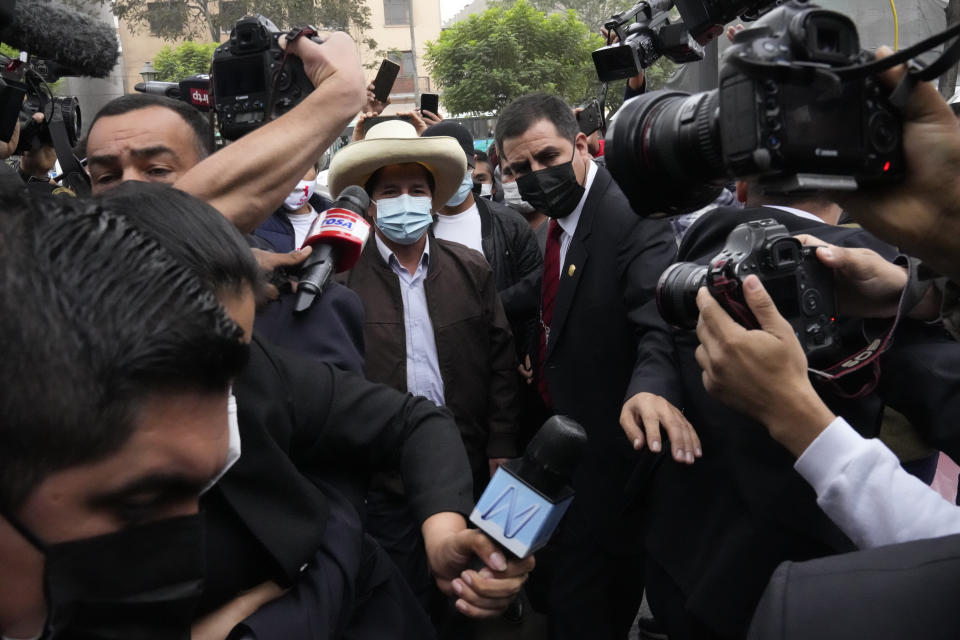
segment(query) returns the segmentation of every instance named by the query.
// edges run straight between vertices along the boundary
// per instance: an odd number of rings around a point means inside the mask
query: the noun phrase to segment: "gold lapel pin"
[[[568,275],[569,277],[573,277],[574,273],[575,273],[576,267],[574,264],[571,264],[568,269]]]

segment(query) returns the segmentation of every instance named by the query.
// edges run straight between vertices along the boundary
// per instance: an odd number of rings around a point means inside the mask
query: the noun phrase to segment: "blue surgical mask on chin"
[[[447,202],[447,206],[456,207],[462,204],[470,194],[473,188],[472,170],[468,170],[465,174],[462,182],[457,191]]]
[[[397,197],[377,199],[377,226],[388,239],[399,244],[408,245],[415,243],[421,238],[433,222],[432,210],[432,199],[428,197],[416,197],[405,194]]]

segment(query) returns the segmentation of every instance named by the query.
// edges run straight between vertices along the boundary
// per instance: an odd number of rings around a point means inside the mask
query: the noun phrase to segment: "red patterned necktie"
[[[553,315],[554,306],[559,284],[561,236],[563,230],[554,218],[549,223],[548,235],[546,242],[541,294],[540,331],[538,362],[538,389],[546,406],[551,408],[551,400],[547,386],[545,367],[547,346]]]

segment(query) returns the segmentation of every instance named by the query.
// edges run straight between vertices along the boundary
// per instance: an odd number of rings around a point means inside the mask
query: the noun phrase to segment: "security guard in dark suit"
[[[535,94],[515,100],[499,114],[496,137],[503,163],[511,168],[523,199],[552,218],[546,244],[543,282],[534,302],[540,308],[541,340],[537,367],[538,385],[545,404],[552,412],[568,415],[584,426],[590,443],[572,484],[578,495],[559,528],[551,551],[541,555],[539,566],[554,571],[545,590],[551,638],[624,638],[638,610],[642,593],[642,563],[633,546],[632,534],[624,529],[620,517],[634,453],[620,432],[618,417],[636,361],[670,360],[666,331],[655,322],[654,289],[659,275],[673,259],[676,246],[668,224],[635,216],[626,198],[605,168],[595,166],[569,106],[554,96]],[[663,334],[646,353],[638,353],[638,338],[652,330]]]

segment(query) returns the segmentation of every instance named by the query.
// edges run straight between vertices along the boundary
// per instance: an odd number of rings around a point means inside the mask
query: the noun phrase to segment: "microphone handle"
[[[338,254],[337,248],[333,244],[325,243],[320,243],[313,246],[313,251],[305,263],[301,271],[301,278],[297,285],[297,293],[294,312],[301,313],[310,307],[316,298],[320,296],[334,273]]]

